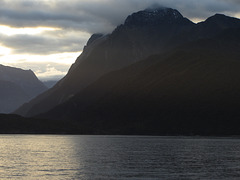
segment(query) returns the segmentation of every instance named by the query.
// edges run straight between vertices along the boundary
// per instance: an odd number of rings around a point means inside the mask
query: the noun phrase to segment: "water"
[[[70,179],[93,180],[107,180],[111,179],[122,180],[181,179],[215,179],[219,180],[224,179],[240,179],[240,139],[214,138],[164,137],[119,136],[86,136],[46,135],[0,135],[0,179],[50,179],[65,180]]]

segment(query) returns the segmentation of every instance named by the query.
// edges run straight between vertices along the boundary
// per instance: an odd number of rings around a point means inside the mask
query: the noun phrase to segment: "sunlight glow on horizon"
[[[0,64],[7,66],[15,67],[20,68],[26,70],[31,69],[36,75],[39,79],[55,79],[55,77],[61,77],[65,76],[69,69],[71,65],[75,62],[78,57],[82,52],[81,51],[77,52],[67,52],[54,54],[44,55],[38,55],[20,54],[16,54],[6,53],[11,50],[9,48],[5,48],[0,46]],[[50,64],[57,64],[61,66],[65,67],[64,71],[63,69],[60,70],[56,67],[54,67]]]
[[[58,79],[66,75],[70,67],[81,53],[81,51],[75,52],[64,52],[54,53],[43,55],[39,54],[21,53],[23,54],[15,53],[14,55],[14,49],[4,46],[0,41],[0,64],[7,66],[20,68],[26,70],[31,69],[36,75],[40,79],[54,79],[57,77]],[[0,34],[9,36],[22,35],[33,35],[43,34],[48,31],[52,31],[52,32],[61,30],[59,28],[43,27],[27,27],[17,28],[4,25],[0,25]],[[53,67],[55,63],[56,67]]]
[[[37,70],[34,72],[35,74],[40,80],[49,79],[49,77],[54,77],[59,76],[57,77],[62,77],[66,75],[67,71],[64,72],[62,71],[57,70],[55,67],[51,67],[48,65],[46,66],[48,66],[46,70],[46,72],[42,72],[41,70]]]
[[[45,55],[39,55],[21,54],[11,54],[8,52],[12,51],[8,48],[2,47],[0,45],[0,64],[16,64],[19,62],[34,62],[38,63],[42,62],[43,63],[47,62],[51,62],[63,64],[73,64],[78,56],[81,54],[81,51],[77,52],[66,52],[53,54]]]
[[[0,45],[0,57],[5,55],[9,55],[11,53],[11,49]]]
[[[40,79],[58,79],[66,75],[70,67],[75,61],[82,51],[78,51],[68,52],[72,49],[67,49],[66,51],[53,53],[39,54],[34,54],[26,52],[17,53],[13,48],[6,46],[0,42],[0,64],[7,66],[19,68],[26,70],[31,69],[36,75]],[[57,36],[62,35],[62,29],[58,28],[46,27],[24,27],[18,28],[0,24],[0,36],[9,36],[7,37],[14,36],[22,35],[39,36],[44,36],[54,40],[53,34]],[[70,33],[65,33],[64,35],[69,37],[77,35],[73,34],[70,30]],[[81,35],[85,36],[87,33],[82,33]],[[54,38],[60,38],[56,37]]]
[[[240,13],[236,13],[238,14],[235,14],[235,17],[239,19],[240,19]]]
[[[3,34],[10,36],[15,35],[21,35],[19,34],[25,35],[23,34],[30,35],[34,35],[39,34],[45,31],[52,31],[59,30],[59,28],[45,27],[30,27],[16,28],[4,25],[0,25],[0,33]]]

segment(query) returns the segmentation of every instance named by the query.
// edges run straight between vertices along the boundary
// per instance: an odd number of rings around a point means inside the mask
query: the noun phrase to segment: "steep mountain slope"
[[[127,17],[127,18],[124,24],[119,26],[109,35],[105,35],[97,34],[91,37],[83,52],[70,69],[68,73],[59,83],[49,90],[18,109],[15,113],[26,116],[33,116],[45,112],[66,101],[103,75],[107,73],[127,66],[154,54],[164,53],[175,48],[183,43],[195,41],[199,39],[211,38],[217,35],[227,29],[240,27],[240,23],[239,19],[229,17],[222,15],[215,15],[209,18],[204,22],[197,24],[195,24],[185,18],[176,10],[169,8],[159,8],[157,9],[149,9],[135,13]]]
[[[24,70],[16,68],[0,65],[0,113],[8,113],[13,111],[21,105],[41,93],[47,89],[37,78],[34,73],[30,70]]]
[[[69,71],[66,77],[61,80],[58,84],[48,91],[27,104],[18,109],[15,113],[27,116],[32,116],[46,111],[64,102],[91,83],[98,79],[101,76],[106,73],[126,66],[136,62],[152,54],[153,54],[165,51],[166,47],[165,45],[169,38],[195,25],[195,24],[185,18],[176,10],[169,8],[164,9],[160,8],[158,9],[154,9],[142,11],[133,14],[128,17],[123,25],[121,25],[114,30],[111,35],[102,35],[98,34],[91,37],[80,57],[76,61]]]
[[[168,53],[152,56],[145,60],[134,64],[128,67],[105,75],[94,83],[90,85],[68,101],[56,107],[47,113],[41,115],[42,118],[65,120],[76,120],[79,126],[90,128],[90,132],[112,134],[189,134],[216,135],[239,134],[240,104],[240,51],[240,29],[237,28],[224,31],[214,38],[199,40],[182,46]]]
[[[0,79],[0,112],[3,113],[8,113],[14,110],[24,103],[29,98],[28,96],[21,87],[14,83],[7,81],[1,81]]]

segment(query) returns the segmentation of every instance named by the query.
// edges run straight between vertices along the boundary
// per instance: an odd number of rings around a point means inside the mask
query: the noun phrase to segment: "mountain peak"
[[[209,25],[216,26],[224,28],[239,28],[240,26],[240,20],[236,18],[227,16],[223,14],[216,14],[208,18],[208,19],[204,22]]]
[[[205,21],[218,21],[226,19],[232,19],[232,17],[229,17],[223,14],[216,13],[216,14],[206,19],[208,20]]]
[[[180,19],[183,19],[183,16],[177,10],[170,8],[159,7],[157,8],[149,8],[142,11],[137,12],[132,14],[133,15],[128,16],[124,24],[124,25],[133,26],[152,25],[158,25],[163,23],[167,23],[170,24]]]
[[[183,16],[175,9],[164,7],[159,7],[155,8],[153,7],[149,7],[151,8],[147,8],[144,10],[142,11],[145,12],[151,13],[156,15],[158,14],[165,15],[169,15],[171,14],[176,15],[180,15],[181,18]]]

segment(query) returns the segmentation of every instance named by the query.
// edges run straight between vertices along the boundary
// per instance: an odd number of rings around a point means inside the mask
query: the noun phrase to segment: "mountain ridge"
[[[0,112],[3,113],[9,113],[13,111],[19,107],[19,106],[28,101],[32,98],[36,96],[46,90],[48,89],[42,84],[31,70],[23,70],[19,68],[12,67],[1,65],[0,66],[0,85],[1,83],[0,89],[1,93],[0,94]]]
[[[101,76],[106,73],[129,65],[160,51],[164,51],[165,46],[164,45],[170,35],[183,29],[178,27],[192,26],[194,24],[189,20],[187,25],[185,22],[183,24],[175,23],[168,25],[171,30],[164,29],[160,26],[151,28],[145,26],[137,30],[134,28],[129,27],[123,24],[117,27],[111,34],[98,37],[97,39],[84,48],[83,52],[77,59],[70,69],[68,74],[53,87],[53,88],[24,106],[19,108],[15,113],[22,115],[31,116],[41,113],[50,109],[57,105],[62,103],[67,100],[79,91],[96,80]],[[155,33],[159,31],[163,33]],[[25,108],[25,111],[20,110]],[[154,36],[150,35],[154,34]]]
[[[239,109],[240,105],[240,97],[239,74],[240,63],[239,58],[240,52],[238,52],[240,45],[236,46],[229,40],[224,40],[229,36],[236,37],[235,42],[239,42],[240,38],[240,33],[239,29],[232,29],[221,34],[214,38],[191,43],[185,45],[165,54],[154,55],[145,60],[116,71],[106,74],[73,97],[69,100],[46,113],[39,116],[41,118],[70,121],[69,119],[77,121],[79,126],[90,128],[92,132],[97,132],[101,134],[159,134],[157,135],[176,134],[220,135],[239,134],[240,127],[238,121],[240,117]],[[231,50],[232,48],[237,54],[233,56]],[[219,47],[224,50],[226,51],[218,51]],[[209,43],[209,47],[204,45]]]
[[[110,35],[99,35],[92,38],[84,49],[82,54],[71,67],[67,75],[51,89],[45,93],[39,96],[27,104],[18,109],[15,113],[26,116],[35,116],[39,114],[42,114],[67,101],[76,96],[76,94],[82,91],[90,85],[106,74],[112,71],[115,71],[136,63],[154,54],[163,54],[176,48],[186,43],[193,42],[203,39],[213,38],[220,34],[227,29],[239,27],[240,23],[238,19],[229,19],[235,22],[228,26],[229,23],[224,21],[222,17],[220,19],[221,25],[215,26],[213,22],[209,23],[209,19],[201,23],[196,24],[178,15],[177,17],[181,19],[182,21],[175,23],[166,22],[166,26],[158,25],[154,24],[151,26],[136,27],[136,23],[131,26],[122,24],[115,29]],[[175,10],[168,9],[169,11],[176,12]],[[172,19],[176,19],[173,15]]]

